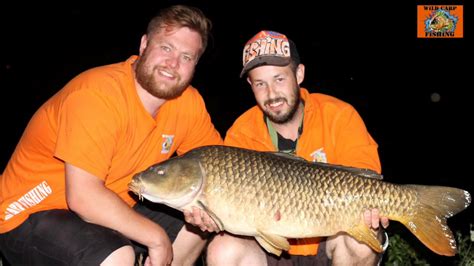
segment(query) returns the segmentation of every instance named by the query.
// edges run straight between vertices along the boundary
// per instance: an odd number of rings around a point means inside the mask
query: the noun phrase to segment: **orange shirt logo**
[[[34,207],[45,199],[53,193],[52,189],[46,181],[42,181],[42,182],[22,196],[18,199],[7,206],[4,217],[5,221],[22,212],[29,208]]]
[[[463,5],[417,5],[417,38],[463,38]]]
[[[172,135],[162,134],[163,140],[161,153],[164,154],[166,154],[170,152],[172,144],[173,144],[174,135]]]
[[[310,155],[313,159],[313,162],[320,162],[327,163],[327,158],[326,154],[324,150],[324,148],[319,148],[310,154]]]

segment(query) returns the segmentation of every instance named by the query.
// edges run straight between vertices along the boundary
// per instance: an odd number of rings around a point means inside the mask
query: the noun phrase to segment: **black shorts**
[[[319,243],[318,250],[317,254],[313,256],[307,256],[291,255],[284,251],[280,257],[276,256],[267,252],[266,251],[267,262],[268,266],[320,266],[331,265],[331,261],[328,257],[326,251],[326,243],[325,239]]]
[[[0,250],[8,262],[12,265],[98,265],[114,251],[123,246],[130,245],[134,247],[136,252],[144,252],[146,248],[128,239],[117,231],[98,225],[85,222],[73,212],[66,210],[49,210],[32,214],[29,218],[18,227],[6,233],[0,235]],[[133,208],[138,212],[159,224],[164,228],[172,243],[185,223],[182,213],[160,204],[145,204],[139,203]]]

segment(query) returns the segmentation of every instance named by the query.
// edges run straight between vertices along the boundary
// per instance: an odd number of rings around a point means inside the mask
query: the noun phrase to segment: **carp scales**
[[[289,248],[288,238],[303,238],[334,235],[340,232],[345,232],[378,252],[382,252],[382,246],[375,233],[363,221],[361,215],[366,209],[379,208],[380,215],[399,222],[406,226],[422,243],[434,252],[441,255],[452,256],[456,255],[456,242],[450,229],[447,224],[447,219],[468,207],[472,198],[467,191],[456,188],[437,186],[397,184],[382,181],[382,176],[370,170],[308,161],[291,155],[274,152],[262,152],[226,146],[204,146],[154,165],[135,175],[129,185],[129,189],[143,199],[167,205],[178,210],[190,210],[193,205],[204,209],[221,229],[237,235],[253,236],[264,249],[277,255]]]

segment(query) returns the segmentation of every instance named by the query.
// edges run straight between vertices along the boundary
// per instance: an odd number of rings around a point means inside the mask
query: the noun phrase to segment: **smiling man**
[[[222,139],[212,123],[201,95],[190,83],[199,59],[206,48],[211,23],[199,9],[179,5],[164,9],[151,20],[139,46],[140,56],[132,56],[123,62],[91,69],[80,74],[40,107],[30,121],[6,168],[0,178],[0,249],[11,265],[135,265],[135,249],[149,252],[145,265],[166,265],[171,263],[191,265],[199,255],[206,241],[193,226],[184,226],[184,216],[173,213],[166,207],[157,205],[149,206],[136,201],[128,192],[128,184],[134,174],[171,157],[175,152],[179,155],[202,145],[222,144]],[[207,230],[206,214],[197,211],[187,214],[195,225]]]
[[[305,67],[301,63],[295,44],[281,33],[270,31],[261,31],[248,41],[244,47],[242,77],[246,76],[256,99],[257,104],[239,117],[227,132],[225,139],[226,145],[262,151],[279,151],[293,154],[308,160],[371,169],[380,173],[381,168],[377,151],[377,145],[368,132],[360,116],[351,105],[328,95],[317,93],[310,93],[305,89],[300,87],[305,75]],[[327,238],[293,239],[289,251],[277,257],[264,251],[253,238],[238,237],[228,234],[218,234],[208,245],[208,260],[210,265],[328,265],[332,263],[336,265],[372,265],[377,263],[381,257],[368,246],[345,234],[341,234]],[[380,217],[377,209],[365,211],[361,216],[367,226],[378,232],[381,241],[384,236],[379,226],[388,227],[388,218]]]

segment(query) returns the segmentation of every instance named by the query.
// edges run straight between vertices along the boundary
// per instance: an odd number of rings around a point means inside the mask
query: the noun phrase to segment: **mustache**
[[[282,101],[287,102],[287,99],[283,97],[279,97],[277,98],[269,99],[264,102],[265,105],[269,105],[277,102],[281,102]]]

